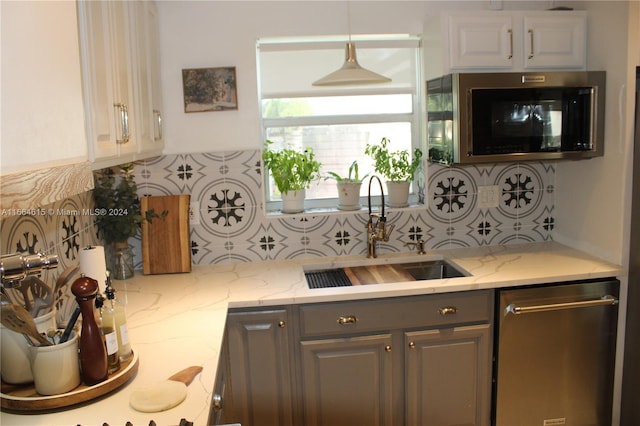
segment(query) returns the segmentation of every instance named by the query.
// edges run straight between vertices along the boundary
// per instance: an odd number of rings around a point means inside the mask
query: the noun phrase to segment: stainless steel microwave
[[[606,75],[604,71],[572,72],[482,73],[451,74],[427,81],[427,101],[428,157],[430,161],[445,164],[458,164],[555,159],[578,159],[602,156],[604,145],[604,108]]]

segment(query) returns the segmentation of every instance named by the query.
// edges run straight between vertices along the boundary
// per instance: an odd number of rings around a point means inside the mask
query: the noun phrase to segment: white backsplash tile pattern
[[[290,215],[265,216],[259,150],[215,153],[166,155],[136,164],[134,172],[140,195],[191,194],[191,202],[197,202],[200,224],[191,226],[193,264],[229,263],[360,254],[366,253],[365,228],[368,211],[346,212],[332,211]],[[457,167],[428,165],[428,179],[420,185],[427,206],[402,209],[387,209],[388,223],[396,225],[389,242],[378,244],[378,252],[399,252],[411,250],[403,243],[423,239],[427,248],[471,247],[552,240],[554,227],[554,197],[555,169],[553,164],[523,163]],[[99,244],[92,216],[88,214],[66,215],[61,212],[80,212],[93,206],[90,192],[42,208],[53,214],[2,217],[0,223],[2,253],[21,251],[57,253],[63,266],[76,261],[79,248],[91,244]],[[500,188],[500,202],[497,208],[478,208],[478,186],[495,185]],[[142,262],[139,237],[129,241],[134,248],[136,265],[140,270]]]

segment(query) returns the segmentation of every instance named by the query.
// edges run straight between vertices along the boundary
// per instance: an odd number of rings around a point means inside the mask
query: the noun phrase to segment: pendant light
[[[312,83],[313,86],[357,85],[386,83],[391,81],[391,79],[379,74],[361,67],[357,61],[355,44],[351,41],[350,16],[350,11],[349,2],[347,2],[347,19],[349,27],[348,41],[345,51],[345,62],[341,68]]]

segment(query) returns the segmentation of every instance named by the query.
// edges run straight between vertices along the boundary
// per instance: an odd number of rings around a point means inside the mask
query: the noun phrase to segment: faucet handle
[[[395,227],[395,224],[392,224],[387,227],[383,229],[384,235],[383,234],[383,239],[386,243],[388,241],[390,236],[392,232]],[[386,221],[386,218],[385,219]]]
[[[424,254],[426,253],[424,249],[424,240],[420,239],[416,241],[405,242],[404,245],[405,246],[416,246],[418,254]]]

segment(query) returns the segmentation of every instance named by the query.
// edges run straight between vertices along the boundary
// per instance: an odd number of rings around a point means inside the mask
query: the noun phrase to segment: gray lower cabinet
[[[391,424],[392,416],[392,374],[391,333],[357,337],[304,341],[300,343],[302,374],[302,395],[305,426],[318,426],[322,425],[343,426],[359,425],[378,426]]]
[[[223,420],[228,423],[239,423],[245,426],[293,426],[292,391],[292,373],[291,369],[292,351],[288,326],[289,318],[287,308],[273,310],[230,312],[227,318],[226,333],[226,345],[228,360],[226,368],[228,375],[225,381],[225,394],[223,398]]]
[[[490,422],[492,345],[493,290],[342,302],[317,303],[258,310],[230,311],[227,320],[225,343],[217,377],[216,392],[221,393],[222,404],[214,395],[210,424],[239,423],[245,426],[284,426],[293,425],[316,426],[440,426],[449,425],[488,426]]]
[[[491,345],[491,329],[489,324],[429,330],[405,332],[405,375],[406,425],[487,425],[490,419]]]

